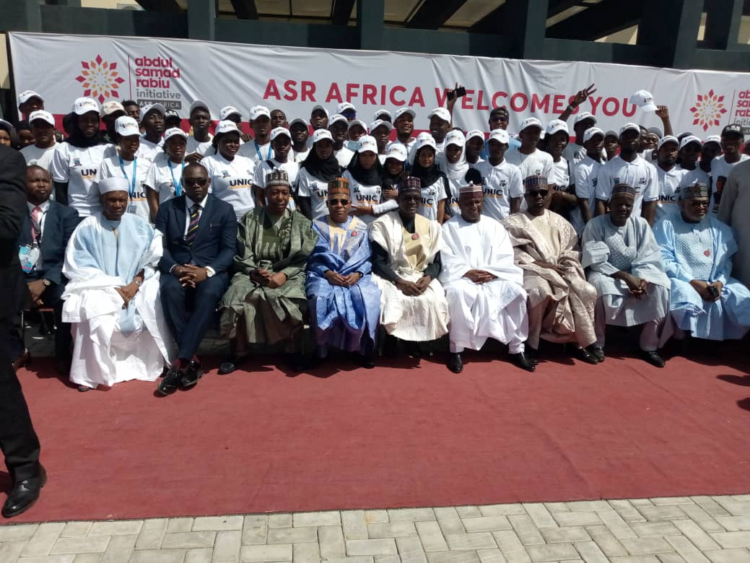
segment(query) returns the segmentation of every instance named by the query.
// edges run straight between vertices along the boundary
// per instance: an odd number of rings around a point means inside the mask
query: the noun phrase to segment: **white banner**
[[[284,110],[289,120],[298,116],[309,118],[312,107],[320,103],[334,112],[337,104],[345,100],[357,106],[358,116],[369,124],[376,109],[385,108],[392,112],[406,105],[416,110],[415,129],[428,129],[427,115],[432,108],[444,105],[447,90],[457,82],[466,86],[467,96],[459,100],[454,111],[454,124],[460,128],[486,130],[490,108],[505,105],[510,110],[512,132],[524,118],[534,114],[545,123],[561,114],[576,91],[595,83],[597,91],[578,111],[592,111],[603,129],[616,129],[629,120],[648,126],[662,125],[654,114],[644,113],[628,102],[630,95],[640,89],[651,91],[657,104],[667,104],[675,132],[692,131],[702,137],[718,133],[728,123],[739,122],[750,132],[750,73],[691,71],[599,63],[537,61],[390,52],[279,47],[183,40],[17,33],[9,34],[16,92],[35,90],[45,98],[46,109],[59,116],[71,111],[73,99],[86,95],[101,101],[134,99],[142,105],[158,101],[186,118],[190,103],[199,98],[210,106],[215,120],[222,106],[234,105],[247,117],[249,108],[257,104]]]

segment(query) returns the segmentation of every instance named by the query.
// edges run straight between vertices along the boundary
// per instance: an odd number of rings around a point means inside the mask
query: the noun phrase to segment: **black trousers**
[[[178,346],[177,358],[190,360],[196,352],[207,330],[215,318],[215,313],[217,305],[225,293],[228,286],[228,275],[224,272],[215,275],[198,284],[196,288],[188,288],[182,287],[177,277],[169,274],[161,276],[160,283],[162,307],[166,318]],[[187,314],[192,309],[192,316]]]
[[[11,476],[16,481],[24,480],[36,476],[38,472],[40,448],[40,444],[32,424],[28,408],[17,376],[11,365],[13,360],[9,353],[9,336],[10,326],[7,318],[1,318],[0,323],[0,447],[5,457],[6,465]]]
[[[61,297],[65,289],[65,284],[47,286],[42,295],[43,306],[53,308],[54,312],[55,324],[57,328],[55,335],[55,353],[57,360],[70,361],[72,352],[72,336],[70,324],[62,322],[62,311],[64,303]],[[14,317],[10,331],[11,339],[9,352],[12,359],[18,358],[24,352],[25,346],[23,339],[23,330],[21,312]],[[30,296],[27,291],[24,296],[24,309],[33,308]],[[27,277],[26,282],[35,280]]]

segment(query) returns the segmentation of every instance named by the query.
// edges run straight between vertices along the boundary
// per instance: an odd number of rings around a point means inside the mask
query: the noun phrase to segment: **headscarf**
[[[371,186],[382,186],[386,173],[384,167],[380,162],[379,158],[376,157],[375,162],[370,169],[364,169],[359,162],[359,152],[348,166],[347,169],[355,180],[362,185]]]
[[[341,174],[341,167],[333,151],[327,160],[320,160],[315,149],[314,143],[307,156],[299,167],[306,169],[308,173],[319,180],[328,182],[340,176]]]
[[[470,168],[465,156],[465,147],[463,147],[459,161],[453,164],[449,163],[445,152],[441,152],[436,158],[440,170],[451,180],[463,180],[467,172]]]
[[[422,147],[415,153],[414,162],[412,166],[411,175],[420,178],[423,187],[429,187],[439,180],[438,179],[446,177],[439,167],[436,163],[437,157],[433,163],[428,169],[419,164],[419,153],[427,147]]]

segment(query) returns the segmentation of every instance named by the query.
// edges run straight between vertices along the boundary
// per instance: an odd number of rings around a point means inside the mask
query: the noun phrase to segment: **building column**
[[[739,39],[739,33],[743,11],[743,0],[706,0],[704,9],[707,15],[704,37],[705,47],[709,48],[725,50],[737,44]]]
[[[215,40],[215,22],[217,11],[216,0],[188,0],[188,38],[192,39],[211,40]]]
[[[360,49],[367,50],[379,50],[384,48],[383,34],[384,26],[384,0],[358,0],[357,5],[357,26],[359,31]]]
[[[653,48],[654,66],[660,66],[678,68],[691,68],[697,47],[697,40],[703,8],[704,0],[684,0],[680,2],[675,2],[671,0],[646,0],[644,4],[643,12],[639,26],[637,44]]]
[[[546,23],[548,11],[548,0],[507,0],[505,4],[504,17],[501,22],[499,34],[513,38],[514,57],[528,59],[542,59],[544,54],[544,43],[546,32]]]

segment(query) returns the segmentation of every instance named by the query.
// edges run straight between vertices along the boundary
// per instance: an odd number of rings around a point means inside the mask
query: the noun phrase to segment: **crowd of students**
[[[195,351],[219,312],[221,334],[230,339],[231,354],[218,371],[225,375],[244,365],[256,345],[282,345],[288,365],[297,370],[318,366],[334,348],[358,354],[363,367],[373,367],[380,353],[397,353],[398,342],[431,342],[449,335],[448,368],[460,373],[465,348],[480,350],[489,337],[508,345],[509,359],[525,371],[536,370],[540,340],[570,344],[575,356],[592,366],[604,361],[606,325],[643,326],[638,353],[653,366],[665,366],[659,351],[669,338],[736,339],[750,330],[750,266],[737,258],[750,255],[750,229],[742,219],[750,170],[741,125],[727,124],[720,135],[701,139],[691,131],[673,132],[666,106],[655,106],[644,92],[642,110],[656,112],[664,129],[625,123],[616,131],[603,131],[584,106],[594,87],[579,91],[563,113],[546,124],[532,116],[522,121],[516,136],[507,131],[511,114],[504,106],[489,112],[489,133],[452,127],[457,90],[426,116],[427,131],[414,135],[418,114],[411,108],[375,111],[368,124],[351,103],[341,103],[334,112],[315,104],[308,119],[257,105],[247,115],[252,136],[242,132],[244,115],[234,106],[221,108],[214,128],[214,109],[199,100],[189,106],[189,135],[178,115],[160,105],[78,98],[64,121],[65,137],[60,139],[42,95],[28,90],[19,95],[20,125],[0,120],[0,143],[19,149],[26,161],[28,215],[18,246],[29,290],[29,305],[54,308],[58,329],[56,348],[59,366],[82,391],[131,379],[155,380],[162,395],[195,385],[204,372]],[[12,333],[16,369],[29,360],[19,320]],[[302,354],[301,334],[309,322],[315,343],[313,358]]]

